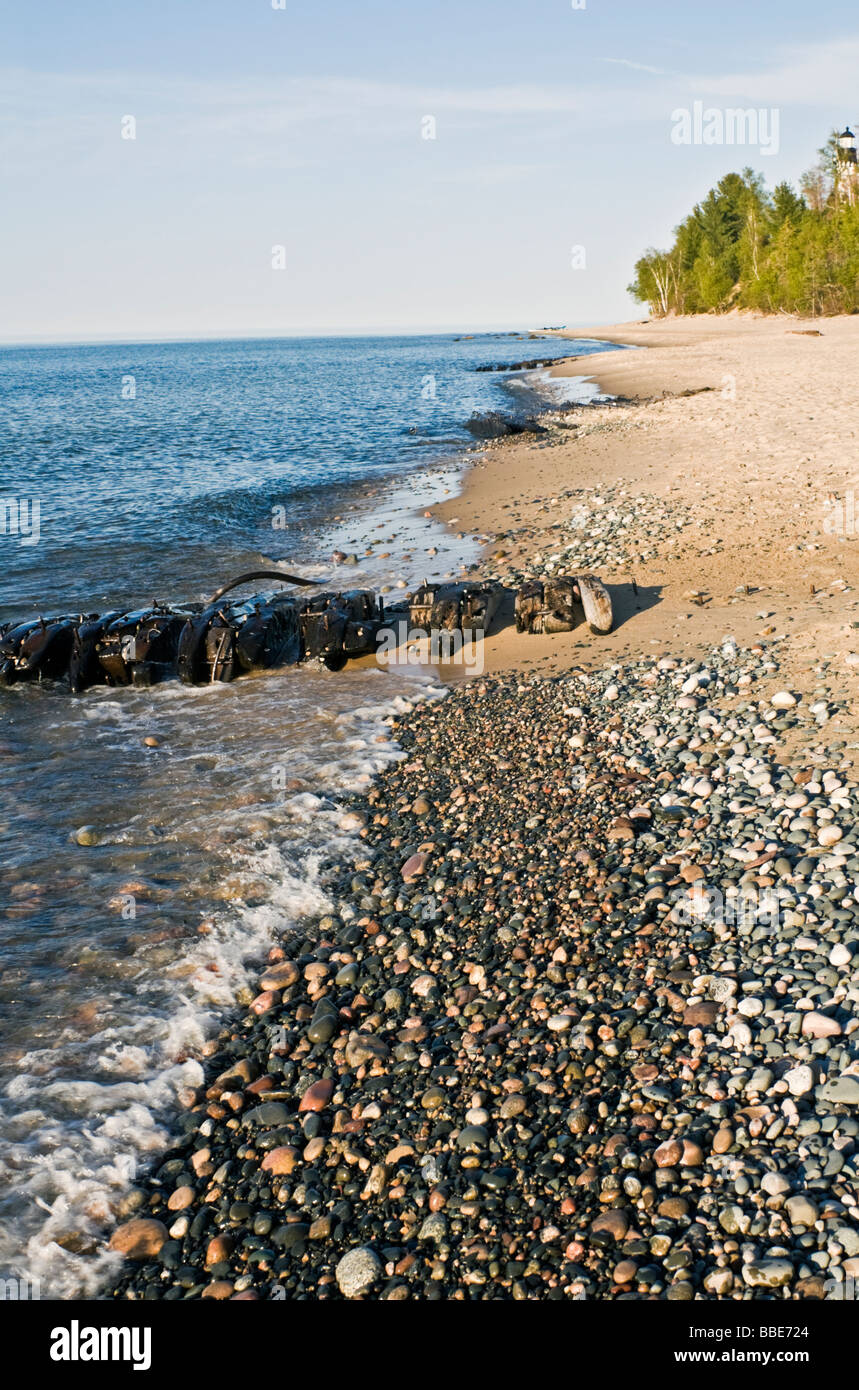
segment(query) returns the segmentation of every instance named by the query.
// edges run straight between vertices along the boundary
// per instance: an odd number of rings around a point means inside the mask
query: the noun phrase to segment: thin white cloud
[[[562,134],[572,121],[576,137],[630,123],[669,121],[672,109],[699,99],[763,106],[819,108],[835,122],[859,117],[859,35],[802,46],[783,46],[759,67],[726,72],[677,73],[621,56],[609,56],[580,69],[567,85],[512,83],[460,87],[321,77],[216,81],[113,71],[88,75],[8,69],[0,72],[0,149],[8,173],[25,174],[29,166],[74,165],[91,170],[114,153],[121,115],[133,112],[139,119],[138,158],[158,159],[163,166],[210,158],[250,166],[294,167],[316,161],[315,149],[337,151],[345,131],[359,131],[364,142],[404,140],[427,113],[438,117],[440,138],[453,129],[462,131],[483,123],[542,121],[547,140]],[[643,84],[619,79],[622,72],[646,74],[654,80]],[[619,80],[609,85],[602,79],[607,64],[618,71]]]
[[[601,61],[610,64],[620,66],[636,71],[658,76],[676,75],[667,70],[624,58],[619,58],[605,57]]]

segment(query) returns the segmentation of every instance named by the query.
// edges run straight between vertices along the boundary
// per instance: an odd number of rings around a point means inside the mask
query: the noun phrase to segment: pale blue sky
[[[0,153],[4,191],[0,336],[4,341],[529,326],[607,322],[642,313],[624,293],[636,257],[648,244],[666,244],[674,225],[723,173],[750,163],[772,180],[798,178],[833,125],[859,119],[859,17],[846,0],[695,3],[675,0],[538,0],[286,0],[279,10],[268,0],[76,0],[0,3]],[[672,144],[672,112],[700,100],[707,105],[779,109],[779,151]],[[285,246],[286,270],[272,270],[272,246]],[[136,140],[121,139],[122,117],[136,120]],[[420,138],[425,116],[436,120],[436,139]],[[584,247],[585,269],[571,268],[573,246]]]

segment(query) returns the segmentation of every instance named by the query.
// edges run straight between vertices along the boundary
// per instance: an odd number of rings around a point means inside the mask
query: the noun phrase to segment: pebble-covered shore
[[[188,1098],[173,1148],[128,1197],[111,1245],[128,1256],[113,1292],[117,1298],[652,1299],[825,1298],[859,1272],[859,1066],[852,1040],[859,1021],[859,799],[834,745],[790,769],[778,763],[778,748],[806,708],[801,696],[780,686],[775,658],[764,647],[739,652],[729,642],[702,665],[658,659],[600,672],[530,680],[511,675],[475,680],[401,717],[393,730],[406,755],[343,814],[356,832],[355,862],[330,866],[330,913],[283,940],[260,970],[259,993],[217,1042],[207,1087]]]

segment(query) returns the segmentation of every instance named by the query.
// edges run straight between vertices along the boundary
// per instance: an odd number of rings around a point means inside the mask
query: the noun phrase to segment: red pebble
[[[299,1112],[317,1112],[323,1110],[329,1102],[334,1091],[334,1081],[330,1079],[321,1079],[308,1087],[303,1096],[299,1105]]]

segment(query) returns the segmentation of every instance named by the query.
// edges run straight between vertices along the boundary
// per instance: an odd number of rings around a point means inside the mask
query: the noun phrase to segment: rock
[[[119,1220],[147,1215],[170,1228],[159,1254],[122,1268],[111,1294],[118,1299],[197,1297],[221,1284],[242,1297],[343,1300],[337,1262],[352,1246],[370,1252],[356,1298],[387,1300],[404,1288],[411,1301],[575,1298],[752,1301],[818,1296],[830,1277],[859,1277],[859,1063],[852,1061],[859,1010],[859,790],[847,765],[848,725],[825,734],[799,712],[760,707],[749,685],[778,689],[778,643],[722,661],[718,647],[702,662],[633,659],[606,672],[560,664],[554,676],[489,674],[452,686],[444,701],[406,701],[392,728],[403,754],[350,800],[363,833],[337,839],[327,889],[333,906],[284,934],[259,982],[272,1007],[254,1017],[249,989],[207,1053],[218,1079],[189,1072],[172,1142]],[[619,537],[633,500],[613,495],[588,524]],[[574,565],[560,549],[539,571],[576,573],[602,562],[597,535]],[[833,815],[845,832],[830,848],[816,838]],[[6,911],[31,891],[15,870]],[[808,765],[783,761],[809,735]],[[178,1214],[170,1194],[186,1187],[195,1199]],[[402,878],[413,854],[427,857],[420,875]],[[692,707],[676,705],[683,684]]]
[[[202,1292],[200,1296],[204,1299],[224,1300],[232,1297],[234,1290],[233,1284],[225,1280],[216,1280],[207,1286]]]
[[[714,1137],[712,1146],[714,1154],[722,1154],[728,1152],[734,1143],[734,1132],[730,1129],[726,1127],[720,1129]]]
[[[247,1111],[243,1118],[243,1124],[267,1128],[274,1128],[285,1124],[291,1119],[291,1113],[285,1104],[281,1102],[265,1102]]]
[[[794,1270],[792,1265],[787,1259],[773,1258],[755,1260],[743,1267],[743,1276],[745,1283],[751,1287],[775,1288],[785,1286],[793,1280]]]
[[[167,1228],[162,1222],[149,1218],[134,1218],[118,1227],[113,1233],[109,1243],[110,1249],[120,1253],[127,1259],[136,1260],[144,1260],[156,1257],[168,1238]]]
[[[78,846],[87,847],[98,845],[99,841],[99,833],[95,826],[86,825],[77,829],[74,833],[73,837]]]
[[[262,991],[280,991],[296,984],[301,976],[297,966],[291,961],[282,961],[268,968],[259,980],[259,986]]]
[[[809,1227],[813,1226],[818,1217],[818,1208],[812,1201],[805,1196],[800,1194],[786,1199],[785,1208],[787,1212],[792,1226]]]
[[[319,1002],[307,1031],[308,1040],[315,1045],[328,1043],[338,1030],[340,1019],[336,1006],[325,995]]]
[[[432,1241],[437,1243],[445,1240],[447,1235],[447,1219],[439,1213],[434,1213],[425,1219],[420,1228],[418,1235],[419,1240]]]
[[[424,873],[427,860],[427,855],[424,853],[416,853],[409,858],[403,865],[401,871],[401,875],[404,881],[408,882]]]
[[[205,1267],[208,1269],[225,1264],[229,1261],[233,1248],[232,1238],[226,1235],[221,1235],[212,1238],[207,1244],[205,1256]]]
[[[713,1269],[706,1274],[703,1281],[706,1291],[722,1298],[731,1292],[733,1286],[734,1277],[731,1271],[727,1269]]]
[[[261,1166],[263,1171],[270,1172],[275,1175],[287,1175],[291,1173],[299,1160],[299,1153],[296,1148],[289,1146],[280,1146],[270,1150],[263,1159]]]
[[[170,1196],[167,1203],[169,1211],[181,1211],[192,1205],[195,1199],[195,1193],[192,1187],[185,1185],[176,1189]]]
[[[505,1120],[512,1119],[526,1111],[527,1107],[527,1102],[524,1096],[515,1094],[506,1098],[500,1107],[499,1112],[500,1117]]]
[[[459,1148],[475,1151],[485,1149],[488,1145],[489,1140],[488,1131],[481,1125],[469,1125],[462,1129],[457,1139],[457,1144]]]
[[[722,1209],[719,1214],[719,1225],[727,1234],[734,1235],[746,1232],[750,1223],[750,1219],[740,1206],[736,1204],[730,1204]]]
[[[801,1030],[802,1035],[820,1039],[840,1035],[842,1031],[841,1025],[835,1020],[818,1012],[810,1011],[803,1015]]]
[[[859,1077],[849,1074],[844,1074],[827,1081],[817,1089],[816,1094],[821,1100],[851,1105],[859,1105]]]
[[[260,1016],[269,1011],[278,1003],[278,994],[270,989],[259,994],[250,1004],[250,1009],[255,1015]]]
[[[669,1220],[680,1220],[687,1216],[689,1212],[689,1203],[685,1198],[679,1197],[672,1197],[664,1200],[659,1204],[658,1211],[659,1215]]]
[[[705,1000],[685,1008],[683,1015],[683,1025],[687,1027],[711,1028],[718,1017],[720,1006],[716,1000]]]
[[[833,1233],[835,1240],[843,1247],[845,1254],[849,1257],[854,1257],[859,1256],[859,1232],[854,1228],[842,1225],[836,1228]]]
[[[591,1224],[590,1230],[592,1234],[607,1233],[617,1241],[623,1240],[629,1228],[629,1217],[623,1209],[613,1208],[598,1216]]]
[[[338,1262],[335,1272],[336,1280],[341,1293],[347,1298],[356,1298],[369,1291],[383,1273],[381,1261],[370,1247],[357,1247],[347,1252]]]
[[[835,844],[841,840],[843,836],[843,832],[840,827],[833,823],[821,827],[817,834],[818,843],[823,846],[830,846]]]
[[[345,1052],[346,1060],[349,1066],[356,1068],[375,1061],[384,1063],[388,1059],[389,1050],[387,1045],[383,1039],[375,1035],[354,1031],[350,1033]]]
[[[310,1112],[320,1112],[327,1106],[334,1091],[334,1081],[330,1079],[321,1079],[307,1087],[299,1104],[299,1113]]]
[[[815,1076],[812,1067],[806,1064],[801,1064],[787,1071],[783,1077],[791,1094],[798,1097],[808,1094],[813,1090],[815,1083]]]
[[[775,709],[788,709],[794,707],[797,703],[795,696],[788,691],[780,691],[772,696],[771,703]]]

